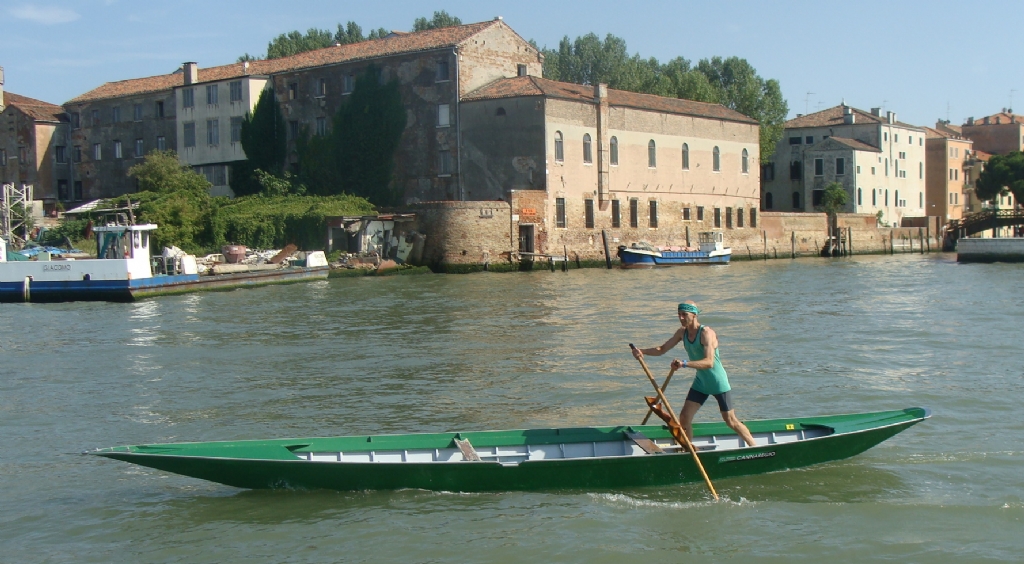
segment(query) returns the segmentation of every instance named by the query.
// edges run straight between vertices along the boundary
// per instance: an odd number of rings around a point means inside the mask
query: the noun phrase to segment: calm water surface
[[[2,304],[0,313],[0,562],[615,562],[822,561],[977,562],[1020,561],[1024,548],[1024,394],[1022,265],[957,265],[950,254],[739,262],[725,267],[369,278],[154,299],[130,304]],[[121,444],[639,423],[646,411],[640,397],[651,389],[626,344],[661,344],[676,329],[675,303],[691,297],[705,310],[701,320],[718,331],[740,418],[768,418],[928,406],[935,417],[852,459],[807,469],[716,482],[722,501],[712,503],[702,484],[608,492],[496,493],[245,491],[79,454],[84,450]],[[688,382],[676,379],[669,396],[681,405]],[[666,374],[670,357],[650,358],[656,376]],[[710,403],[697,420],[717,420]]]

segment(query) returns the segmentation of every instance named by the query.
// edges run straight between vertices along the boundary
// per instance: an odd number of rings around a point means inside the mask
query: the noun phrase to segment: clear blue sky
[[[1021,62],[1020,24],[1024,21],[1024,1],[895,1],[827,2],[801,1],[638,2],[599,0],[580,2],[462,0],[452,1],[346,1],[182,0],[151,2],[144,0],[3,0],[0,9],[0,61],[6,72],[5,90],[59,104],[106,82],[169,73],[185,61],[196,61],[203,67],[232,63],[241,53],[263,54],[269,40],[280,33],[313,27],[335,29],[337,22],[356,21],[366,31],[377,28],[410,30],[414,19],[443,9],[467,23],[501,17],[523,37],[554,48],[563,36],[612,33],[626,40],[630,52],[664,61],[679,55],[693,61],[717,55],[745,57],[763,77],[779,79],[792,116],[836,105],[841,101],[865,110],[878,106],[897,112],[900,121],[932,126],[937,118],[960,123],[969,116],[989,115],[1013,104],[1024,110],[1024,66]]]

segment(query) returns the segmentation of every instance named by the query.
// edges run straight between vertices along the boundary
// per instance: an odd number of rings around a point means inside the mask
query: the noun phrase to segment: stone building
[[[973,141],[973,148],[991,154],[999,155],[1024,150],[1024,116],[1013,114],[1011,110],[1004,109],[1002,112],[978,119],[968,118],[962,129],[963,136]]]
[[[533,76],[499,79],[465,95],[462,106],[463,175],[468,194],[475,200],[503,200],[511,203],[513,239],[517,237],[519,253],[561,254],[567,245],[594,259],[602,254],[601,230],[608,230],[614,243],[647,242],[683,246],[690,231],[695,245],[697,232],[710,229],[739,229],[757,225],[759,127],[757,121],[719,105],[608,89],[605,85],[589,86],[557,82]]]
[[[330,129],[333,117],[352,91],[356,78],[373,65],[383,80],[397,79],[409,118],[397,156],[394,181],[404,187],[407,202],[471,198],[462,181],[459,145],[460,103],[464,94],[498,78],[541,73],[542,55],[499,18],[491,21],[412,33],[396,32],[380,39],[330,47],[283,58],[203,68],[189,62],[171,74],[107,83],[64,104],[72,119],[73,152],[82,156],[74,168],[86,199],[112,196],[134,191],[134,182],[126,176],[127,169],[151,149],[177,149],[181,163],[194,166],[214,184],[213,194],[229,194],[228,164],[245,158],[237,137],[241,118],[254,107],[262,88],[272,88],[287,122],[290,152],[287,163],[295,170],[298,165],[295,140],[300,135],[324,134]]]
[[[763,168],[762,208],[766,210],[810,212],[820,205],[825,186],[835,181],[843,185],[849,195],[845,212],[863,214],[882,214],[882,222],[898,226],[904,218],[925,216],[925,133],[923,128],[899,122],[894,111],[882,116],[879,107],[866,112],[843,104],[787,121],[782,139],[778,143],[772,161]]]
[[[927,215],[941,217],[943,222],[962,218],[965,210],[966,199],[965,195],[970,182],[970,162],[973,142],[954,133],[940,121],[935,128],[926,128],[926,197]]]
[[[62,108],[56,105],[4,91],[3,69],[0,67],[0,184],[33,185],[34,199],[50,207],[60,199],[66,199],[71,187],[68,142],[68,122]]]

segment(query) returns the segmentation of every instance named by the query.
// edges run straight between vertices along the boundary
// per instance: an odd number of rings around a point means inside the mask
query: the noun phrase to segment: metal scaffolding
[[[3,185],[0,203],[0,236],[14,247],[20,248],[24,245],[28,238],[30,206],[33,199],[33,185],[23,183],[19,190],[14,183]]]

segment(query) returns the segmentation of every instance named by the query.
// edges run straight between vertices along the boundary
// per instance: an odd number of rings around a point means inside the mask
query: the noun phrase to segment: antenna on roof
[[[1012,114],[1013,98],[1014,92],[1016,92],[1016,89],[1012,89],[1010,90],[1009,103],[1010,101],[1009,106],[1007,112]]]
[[[809,91],[806,93],[805,100],[805,114],[809,113],[808,109],[809,103],[809,96],[815,94],[815,93]]]

